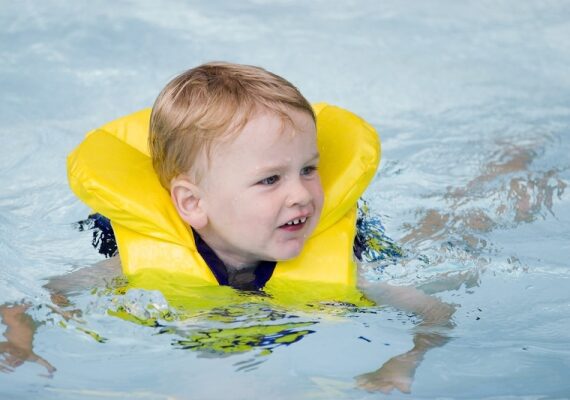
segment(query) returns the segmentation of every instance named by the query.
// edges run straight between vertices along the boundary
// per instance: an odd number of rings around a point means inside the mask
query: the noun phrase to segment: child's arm
[[[48,282],[43,286],[52,293],[52,298],[56,295],[68,295],[75,292],[84,291],[96,287],[103,287],[117,277],[121,276],[121,266],[119,257],[117,256],[103,260],[91,266],[82,268],[67,274],[49,278]]]
[[[64,310],[72,304],[68,296],[74,293],[88,290],[97,287],[104,287],[122,274],[120,260],[118,256],[103,260],[91,266],[82,268],[67,274],[58,276],[51,277],[44,286],[50,293],[51,299],[55,307],[51,307],[53,311],[58,313],[66,319],[74,319],[82,314],[80,310]]]
[[[27,361],[35,362],[45,367],[50,377],[56,369],[46,360],[34,353],[32,345],[35,328],[34,323],[31,317],[25,313],[26,309],[30,306],[21,304],[12,306],[6,305],[0,305],[0,317],[3,324],[7,327],[4,335],[7,340],[0,343],[0,353],[3,357],[0,361],[0,372],[10,372]]]
[[[30,306],[25,304],[18,305],[0,305],[0,320],[7,327],[4,335],[7,340],[0,343],[0,372],[10,372],[27,361],[35,362],[46,368],[50,377],[56,369],[48,361],[33,352],[33,338],[35,331],[34,320],[25,312]],[[67,296],[72,293],[89,289],[93,287],[102,286],[122,273],[118,256],[95,264],[90,267],[83,268],[66,275],[51,278],[44,287],[49,290],[54,305],[53,309],[67,319],[76,317],[77,310],[65,311],[61,309],[67,307],[71,304]]]
[[[357,379],[358,385],[368,390],[377,390],[387,393],[391,392],[395,388],[405,393],[409,393],[416,369],[427,351],[433,348],[441,346],[447,342],[448,338],[441,330],[452,327],[451,318],[455,310],[451,305],[447,304],[412,287],[398,287],[379,282],[368,282],[361,278],[359,282],[359,288],[368,297],[379,304],[391,306],[420,317],[422,321],[416,328],[416,333],[414,337],[414,347],[408,352],[390,359],[376,371],[358,376]]]

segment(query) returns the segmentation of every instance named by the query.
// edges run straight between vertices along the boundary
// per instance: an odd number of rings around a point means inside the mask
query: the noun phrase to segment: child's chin
[[[303,248],[302,244],[299,246],[293,246],[289,249],[286,249],[286,251],[281,251],[280,253],[275,259],[279,261],[286,261],[291,260],[295,258],[300,255]]]
[[[300,255],[304,247],[306,242],[305,238],[297,237],[299,238],[290,239],[274,243],[273,245],[271,254],[273,259],[279,261],[284,261],[291,260],[295,258]]]

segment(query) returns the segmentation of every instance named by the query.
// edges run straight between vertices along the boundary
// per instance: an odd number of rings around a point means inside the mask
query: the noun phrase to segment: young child
[[[402,391],[409,391],[415,369],[427,350],[445,342],[446,338],[426,327],[449,325],[453,308],[414,289],[369,282],[362,278],[357,280],[353,253],[356,219],[356,202],[375,173],[379,158],[379,143],[374,129],[352,114],[334,107],[312,106],[292,84],[280,77],[257,67],[225,63],[208,63],[189,70],[174,78],[160,93],[150,115],[150,129],[144,127],[148,113],[128,117],[91,133],[83,146],[70,157],[70,185],[85,202],[112,221],[124,273],[131,275],[158,267],[184,272],[210,284],[228,285],[240,289],[270,291],[284,281],[295,283],[287,289],[300,290],[300,281],[331,283],[338,286],[359,288],[372,300],[418,314],[423,319],[411,351],[388,361],[376,372],[358,377],[359,384],[369,389],[389,391],[396,387]],[[148,146],[133,139],[136,130],[149,130]],[[153,171],[149,165],[141,153],[150,155]],[[116,137],[130,144],[123,148]],[[95,154],[98,149],[105,149],[105,155]],[[110,173],[102,178],[102,167]],[[170,198],[160,198],[161,193],[168,193]]]

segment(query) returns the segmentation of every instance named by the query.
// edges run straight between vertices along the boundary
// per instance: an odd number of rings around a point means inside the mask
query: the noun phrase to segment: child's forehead
[[[233,138],[220,141],[212,146],[209,156],[210,167],[213,163],[219,165],[233,162],[237,160],[241,161],[245,159],[262,164],[271,164],[275,162],[281,162],[285,158],[289,159],[302,157],[306,158],[316,153],[316,130],[312,117],[302,112],[292,113],[289,119],[275,113],[266,112],[258,114],[249,120]]]
[[[275,146],[283,145],[292,140],[299,135],[303,136],[316,137],[316,128],[311,116],[304,112],[292,110],[286,114],[272,111],[263,111],[255,113],[232,137],[222,143],[227,151],[242,151],[250,147],[258,149],[266,147],[269,151]]]

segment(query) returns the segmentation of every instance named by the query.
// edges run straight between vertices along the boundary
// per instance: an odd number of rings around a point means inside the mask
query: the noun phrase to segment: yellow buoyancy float
[[[116,237],[123,270],[132,282],[139,280],[142,287],[153,287],[152,279],[183,279],[192,286],[218,285],[216,279],[197,251],[191,231],[179,217],[170,199],[169,193],[161,186],[152,166],[147,143],[151,109],[146,109],[118,119],[88,133],[86,139],[68,156],[68,176],[71,188],[89,207],[111,220]],[[295,290],[310,292],[317,285],[325,284],[324,296],[333,296],[335,300],[355,297],[356,270],[352,248],[355,234],[356,203],[374,176],[380,159],[380,143],[376,131],[366,122],[350,112],[335,106],[320,103],[313,106],[317,117],[318,146],[321,157],[319,167],[325,198],[321,219],[300,255],[294,259],[278,262],[271,278],[264,289],[268,292],[275,291],[295,297]],[[345,294],[336,296],[330,287],[338,289]]]

